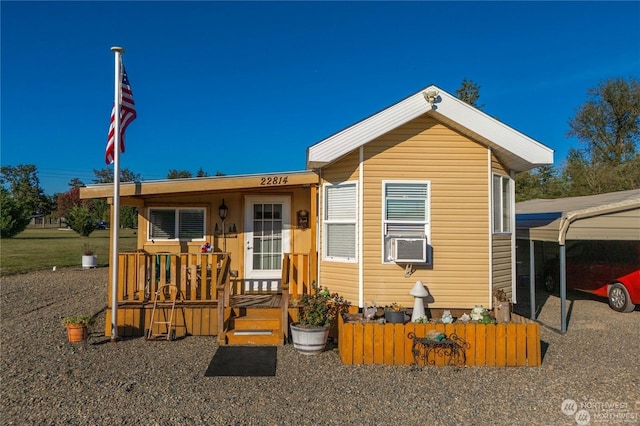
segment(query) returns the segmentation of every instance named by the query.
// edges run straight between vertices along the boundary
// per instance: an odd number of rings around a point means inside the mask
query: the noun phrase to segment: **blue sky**
[[[307,147],[433,83],[453,95],[465,77],[480,85],[482,110],[555,150],[556,166],[561,166],[569,147],[578,147],[578,141],[566,138],[569,120],[587,99],[587,90],[610,78],[640,76],[640,2],[120,2],[1,2],[1,165],[36,164],[44,193],[65,192],[72,177],[91,184],[94,169],[105,169],[104,154],[113,94],[113,45],[125,47],[124,61],[136,101],[138,117],[128,128],[126,153],[121,157],[121,166],[140,174],[144,180],[164,179],[170,169],[236,174],[304,170]]]

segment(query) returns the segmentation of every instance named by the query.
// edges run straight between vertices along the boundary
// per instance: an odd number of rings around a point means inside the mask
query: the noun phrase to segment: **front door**
[[[281,275],[283,253],[288,252],[290,244],[289,238],[290,216],[290,196],[247,196],[245,200],[245,260],[244,291],[275,292],[279,290]]]

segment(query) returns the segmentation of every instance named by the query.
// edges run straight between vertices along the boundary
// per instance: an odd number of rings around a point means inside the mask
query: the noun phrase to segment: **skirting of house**
[[[196,335],[213,336],[218,334],[217,306],[212,304],[199,306],[192,304],[187,307],[177,305],[175,309],[174,316],[175,333],[176,337],[181,337],[187,335]],[[146,304],[144,307],[139,305],[123,306],[118,308],[117,317],[118,337],[135,337],[144,336],[149,326],[152,312],[153,304]],[[111,312],[109,308],[106,312],[105,336],[111,335]],[[163,331],[155,328],[153,333],[160,333]],[[168,313],[169,309],[164,309],[160,314]]]
[[[479,324],[475,322],[448,324],[389,324],[345,322],[339,317],[339,352],[342,363],[350,364],[412,365],[415,360],[412,351],[414,341],[408,336],[412,333],[417,337],[425,337],[430,330],[437,330],[448,336],[455,334],[459,338],[468,343],[468,347],[464,351],[463,366],[541,366],[540,324],[512,313],[512,321],[508,323],[494,324]],[[433,358],[434,366],[449,365],[446,355],[437,354]]]

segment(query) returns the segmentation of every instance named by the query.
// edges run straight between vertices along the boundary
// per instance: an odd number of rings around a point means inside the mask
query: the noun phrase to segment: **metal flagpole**
[[[112,306],[111,323],[111,342],[116,342],[118,338],[117,325],[117,304],[118,272],[119,268],[118,259],[119,227],[120,189],[120,178],[119,173],[120,169],[121,131],[121,89],[122,73],[121,56],[125,49],[121,47],[111,47],[111,51],[115,52],[115,80],[114,103],[114,165],[113,180],[114,188],[112,209],[113,207],[111,230],[112,228],[112,257],[111,261],[112,269],[112,281],[111,302]]]

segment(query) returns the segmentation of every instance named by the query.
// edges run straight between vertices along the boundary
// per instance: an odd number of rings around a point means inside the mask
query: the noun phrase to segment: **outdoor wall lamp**
[[[223,198],[220,206],[219,207],[219,216],[222,221],[223,221],[226,219],[228,212],[228,208],[225,203],[224,200]]]
[[[222,224],[223,249],[223,252],[227,253],[226,252],[226,245],[225,224],[225,220],[228,214],[228,208],[225,203],[223,197],[221,205],[219,207],[219,216],[221,220]]]
[[[432,107],[434,103],[439,94],[438,90],[433,89],[431,89],[423,93],[424,96],[428,103],[429,103]]]

